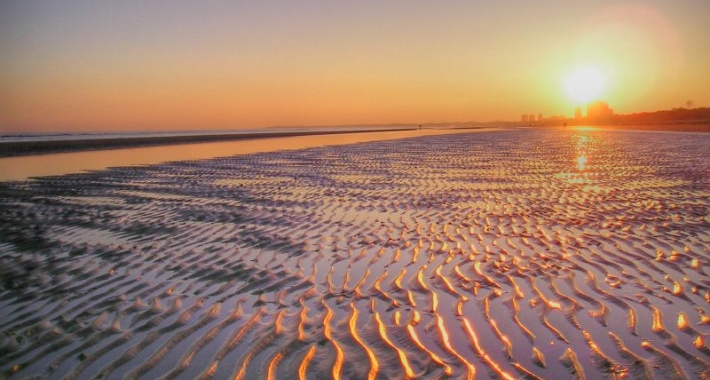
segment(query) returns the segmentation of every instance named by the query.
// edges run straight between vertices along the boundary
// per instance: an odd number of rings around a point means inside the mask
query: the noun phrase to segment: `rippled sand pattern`
[[[690,134],[520,130],[479,134],[449,135],[128,168],[0,184],[0,377],[225,379],[570,378],[684,379],[710,378],[710,134]]]

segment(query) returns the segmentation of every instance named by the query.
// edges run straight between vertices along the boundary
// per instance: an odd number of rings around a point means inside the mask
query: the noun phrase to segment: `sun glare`
[[[605,88],[606,82],[604,75],[597,69],[593,67],[582,67],[572,71],[565,77],[564,84],[566,95],[573,101],[581,104],[585,104],[600,98]]]

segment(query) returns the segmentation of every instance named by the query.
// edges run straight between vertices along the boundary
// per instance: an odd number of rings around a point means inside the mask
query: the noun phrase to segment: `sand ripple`
[[[710,135],[597,131],[525,130],[470,134],[458,134],[126,168],[0,184],[0,378],[228,378],[247,379],[564,378],[710,378],[710,143]]]

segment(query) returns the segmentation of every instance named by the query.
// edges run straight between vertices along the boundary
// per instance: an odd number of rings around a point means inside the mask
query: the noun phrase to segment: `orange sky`
[[[557,1],[515,2],[453,1],[443,4],[427,1],[290,2],[284,1],[184,1],[98,2],[86,0],[52,1],[0,1],[0,133],[46,131],[104,131],[255,128],[265,126],[322,125],[517,120],[521,113],[563,114],[571,117],[575,103],[564,94],[564,75],[580,66],[594,66],[604,73],[608,83],[603,97],[619,113],[674,108],[691,99],[696,106],[710,106],[710,51],[708,47],[710,2],[703,0],[625,2],[615,1]]]

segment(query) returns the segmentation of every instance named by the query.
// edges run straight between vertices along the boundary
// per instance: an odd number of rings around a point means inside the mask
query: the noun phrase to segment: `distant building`
[[[528,115],[526,114],[522,114],[521,119],[521,123],[527,124],[528,122]]]
[[[529,114],[528,117],[529,122],[531,123],[535,122],[536,119],[534,114]]]
[[[540,122],[544,121],[543,120],[543,114],[541,113],[539,113],[537,117],[537,121]]]
[[[574,118],[577,119],[581,119],[583,115],[582,116],[582,111],[581,107],[577,107],[575,110],[575,114]]]
[[[602,101],[597,101],[590,103],[587,107],[587,118],[594,120],[604,120],[608,119],[613,115],[613,111],[606,102]]]

